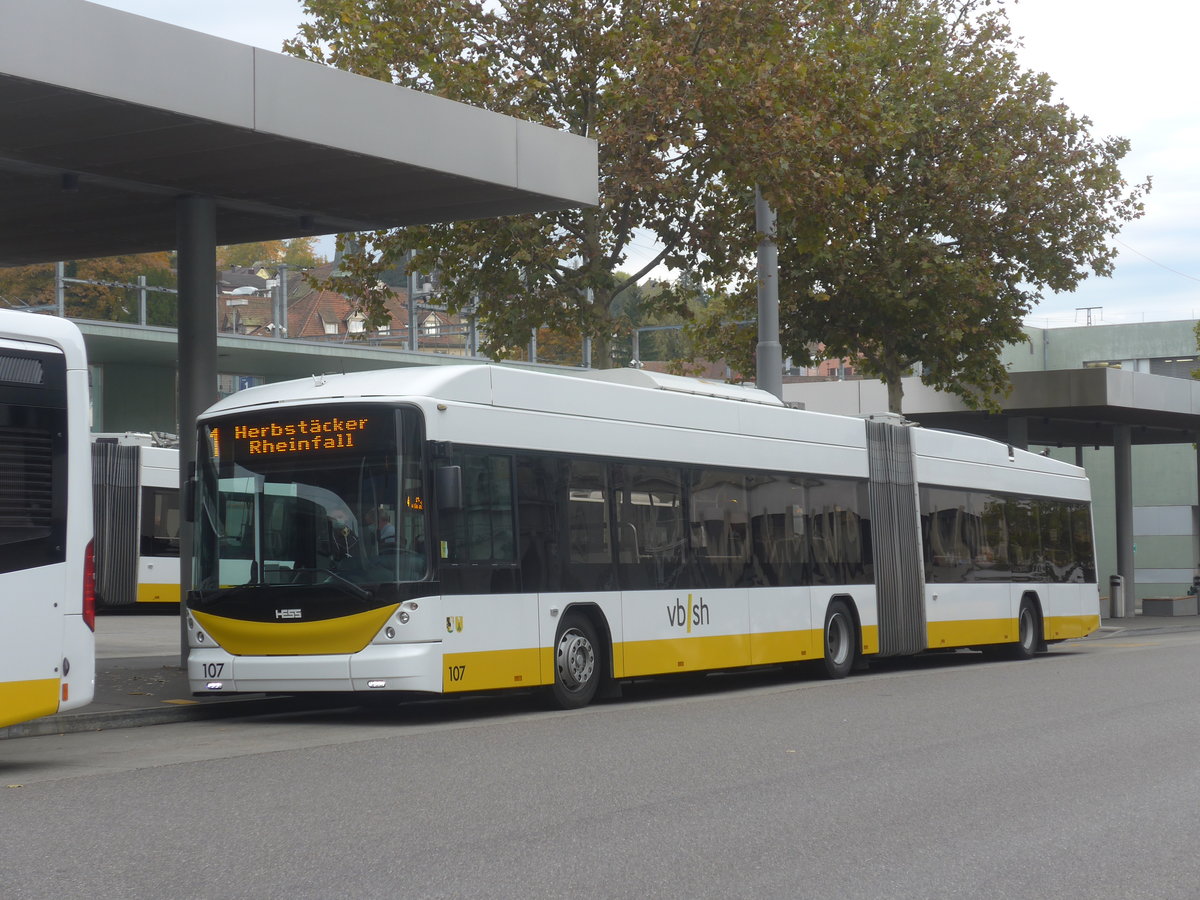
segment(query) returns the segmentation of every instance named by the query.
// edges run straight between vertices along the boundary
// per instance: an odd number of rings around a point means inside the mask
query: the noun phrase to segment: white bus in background
[[[94,693],[95,661],[88,371],[83,340],[77,328],[66,320],[0,309],[0,728],[90,703]]]
[[[96,578],[97,606],[102,609],[122,609],[155,604],[178,604],[180,597],[179,574],[179,454],[177,437],[166,433],[93,433],[92,455],[96,549]]]
[[[199,418],[194,588],[188,596],[189,681],[199,693],[338,691],[456,692],[541,687],[562,707],[579,707],[626,679],[809,661],[835,679],[874,658],[957,648],[1020,659],[1100,627],[1088,480],[1082,469],[988,440],[913,427],[895,417],[849,418],[788,409],[766,392],[628,369],[563,375],[499,366],[446,366],[330,376],[252,388],[222,400]]]

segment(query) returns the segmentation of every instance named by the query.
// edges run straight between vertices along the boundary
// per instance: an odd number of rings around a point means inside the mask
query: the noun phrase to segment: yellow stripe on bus
[[[1045,624],[1045,638],[1049,640],[1061,640],[1073,638],[1082,638],[1095,631],[1100,627],[1100,617],[1096,615],[1091,616],[1084,615],[1080,616],[1063,616],[1047,618]]]
[[[178,583],[172,584],[152,584],[142,583],[137,586],[136,603],[149,603],[180,602],[180,587]]]
[[[1017,618],[1011,619],[994,619],[964,620],[944,622],[928,622],[927,628],[928,649],[964,647],[986,644],[1013,643],[1018,640],[1018,625]]]
[[[443,691],[448,692],[477,691],[503,688],[537,686],[552,683],[543,679],[543,661],[547,679],[552,676],[553,668],[552,649],[526,648],[525,649],[451,653],[443,655]]]
[[[974,646],[1017,642],[1019,636],[1018,619],[1007,619],[964,620],[949,622],[929,622],[927,628],[929,649]],[[1099,616],[1060,616],[1046,618],[1043,628],[1043,637],[1047,640],[1061,640],[1084,637],[1099,628],[1100,622]]]
[[[624,677],[632,677],[654,674],[728,668],[751,665],[750,634],[696,636],[659,640],[625,642],[613,651],[622,654]]]
[[[2,727],[56,713],[59,706],[59,678],[0,683],[0,727]]]
[[[750,635],[751,651],[750,665],[764,665],[801,660],[815,659],[820,657],[820,630],[816,631],[788,631],[765,633],[754,633]]]
[[[191,610],[198,624],[228,652],[234,655],[249,656],[345,654],[356,653],[366,647],[397,608],[397,604],[356,614],[330,619],[307,622],[292,620],[273,622],[254,622],[223,617]]]

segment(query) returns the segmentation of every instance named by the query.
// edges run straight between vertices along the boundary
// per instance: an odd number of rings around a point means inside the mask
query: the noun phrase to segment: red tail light
[[[82,609],[84,622],[94,633],[95,629],[95,568],[94,545],[90,540],[86,546],[85,555],[82,600]]]

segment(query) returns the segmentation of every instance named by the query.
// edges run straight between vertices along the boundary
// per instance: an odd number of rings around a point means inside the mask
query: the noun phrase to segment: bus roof
[[[47,344],[62,350],[65,356],[68,369],[85,369],[87,365],[84,341],[78,328],[68,320],[52,316],[20,311],[0,309],[0,338]]]
[[[537,409],[545,398],[535,390],[539,384],[550,390],[560,387],[574,391],[586,384],[604,383],[618,390],[655,390],[780,407],[784,404],[772,395],[756,388],[632,369],[561,371],[541,371],[501,365],[473,365],[467,364],[403,368],[318,376],[249,388],[221,400],[207,411],[205,417],[247,408],[299,402],[351,399],[392,399],[426,397],[434,399],[506,407]],[[534,388],[533,392],[523,398],[521,388]]]
[[[484,406],[625,423],[639,423],[866,450],[864,418],[790,409],[769,393],[753,388],[632,369],[582,370],[575,372],[542,371],[496,364],[465,364],[402,368],[319,376],[245,389],[220,401],[204,413],[200,420],[241,411],[268,411],[277,405],[305,405],[331,402],[403,400]],[[926,476],[953,460],[1060,475],[1083,476],[1082,471],[1067,463],[986,439],[917,428],[916,453],[925,459]]]

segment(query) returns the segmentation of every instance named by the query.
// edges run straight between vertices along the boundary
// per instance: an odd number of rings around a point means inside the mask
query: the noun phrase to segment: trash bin
[[[1123,576],[1119,575],[1112,575],[1110,578],[1110,598],[1109,613],[1111,618],[1123,618],[1125,615],[1125,589]]]

